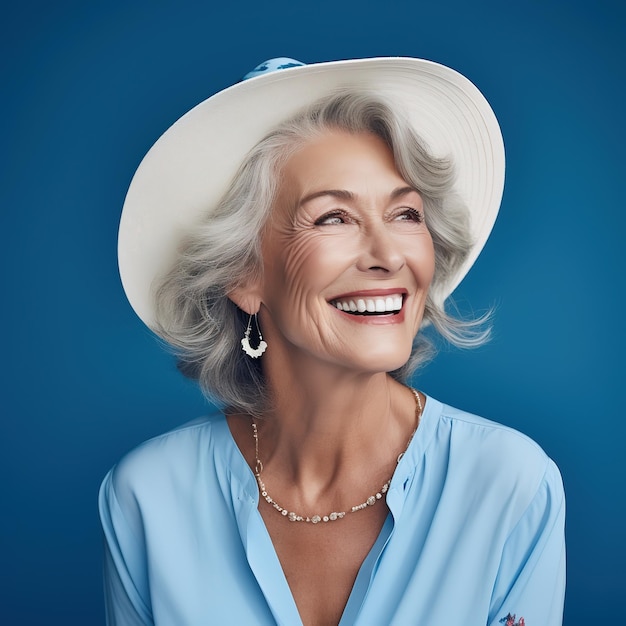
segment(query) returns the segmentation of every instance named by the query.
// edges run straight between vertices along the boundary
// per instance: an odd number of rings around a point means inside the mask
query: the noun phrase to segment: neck
[[[394,468],[397,455],[404,450],[415,425],[415,398],[409,390],[384,373],[361,373],[347,372],[327,365],[316,367],[310,363],[305,367],[273,367],[272,359],[265,359],[264,368],[273,401],[272,413],[258,423],[260,457],[264,466],[264,475],[269,484],[275,485],[278,493],[282,493],[290,486],[299,491],[298,498],[303,502],[315,503],[329,492],[337,493],[336,484],[353,486],[360,483],[369,489],[388,480]]]

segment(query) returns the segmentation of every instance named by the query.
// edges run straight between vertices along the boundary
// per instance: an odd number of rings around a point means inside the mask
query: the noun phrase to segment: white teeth
[[[339,310],[354,313],[388,313],[400,311],[402,307],[403,299],[402,295],[397,294],[392,296],[378,298],[364,299],[359,298],[355,300],[336,300],[331,303]]]

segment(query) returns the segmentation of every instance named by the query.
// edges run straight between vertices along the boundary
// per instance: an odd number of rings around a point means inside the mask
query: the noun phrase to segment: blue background
[[[2,47],[0,267],[2,274],[2,351],[4,362],[0,448],[0,595],[0,621],[5,624],[101,624],[100,534],[96,506],[97,488],[106,471],[129,447],[207,410],[196,388],[177,374],[173,363],[135,317],[122,292],[116,269],[116,229],[126,189],[139,160],[164,129],[197,102],[230,84],[265,58],[286,55],[308,62],[375,55],[423,56],[452,66],[471,78],[483,91],[499,116],[507,148],[508,171],[502,211],[486,249],[456,295],[462,308],[479,311],[496,304],[495,340],[477,351],[444,350],[416,383],[435,397],[518,428],[535,438],[561,466],[568,499],[568,587],[565,623],[570,626],[622,622],[626,589],[624,524],[626,468],[622,306],[623,273],[625,104],[624,99],[625,24],[623,2],[387,1],[233,3],[147,2],[59,2],[27,2],[3,10]]]

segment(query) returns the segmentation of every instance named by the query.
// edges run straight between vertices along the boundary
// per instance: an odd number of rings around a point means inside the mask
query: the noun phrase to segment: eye
[[[399,212],[394,219],[398,221],[406,221],[418,223],[422,223],[424,221],[424,217],[422,212],[416,209],[409,207],[402,207]]]
[[[347,213],[344,211],[338,210],[334,210],[319,217],[314,223],[316,226],[325,225],[337,225],[346,223],[349,221]]]

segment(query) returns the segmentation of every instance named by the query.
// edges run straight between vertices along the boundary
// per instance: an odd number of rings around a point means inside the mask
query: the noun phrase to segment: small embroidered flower
[[[525,626],[525,621],[523,617],[520,617],[519,621],[516,621],[516,614],[511,615],[510,612],[507,616],[499,620],[499,623],[503,624],[506,626]]]

